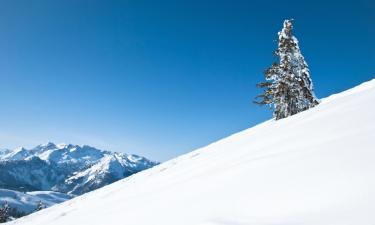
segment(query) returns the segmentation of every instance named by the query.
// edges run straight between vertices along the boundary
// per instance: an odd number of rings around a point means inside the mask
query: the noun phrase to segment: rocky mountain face
[[[138,172],[153,167],[159,163],[152,161],[140,156],[101,150],[86,145],[82,146],[67,144],[62,144],[46,143],[48,144],[39,145],[32,149],[18,148],[11,150],[0,150],[0,188],[10,189],[24,192],[29,191],[54,191],[77,195],[91,191]]]

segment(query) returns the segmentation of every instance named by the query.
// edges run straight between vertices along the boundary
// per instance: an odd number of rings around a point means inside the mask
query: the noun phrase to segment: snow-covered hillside
[[[4,189],[0,189],[0,203],[1,207],[6,201],[11,208],[17,209],[18,212],[22,214],[27,214],[31,213],[35,211],[39,202],[41,202],[45,207],[49,207],[55,204],[60,203],[73,198],[73,196],[61,193],[49,191],[42,191],[30,192],[24,193],[16,191]]]
[[[53,143],[47,143],[36,147],[32,149],[26,149],[22,147],[11,150],[0,150],[0,188],[22,191],[49,190],[73,194],[81,194],[104,186],[125,177],[156,165],[157,163],[140,156],[100,150],[86,145],[82,146],[67,144],[56,145]]]
[[[296,225],[375,225],[375,175],[375,79],[353,89],[324,99],[321,104],[312,109],[280,121],[269,121],[167,162],[97,190],[10,223],[22,225],[63,225],[80,224],[101,225],[105,224],[118,225]]]

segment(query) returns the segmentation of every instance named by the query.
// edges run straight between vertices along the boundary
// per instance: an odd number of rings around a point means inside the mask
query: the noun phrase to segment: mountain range
[[[79,195],[91,191],[138,172],[152,167],[158,164],[158,163],[137,155],[106,151],[85,145],[82,146],[69,144],[55,144],[50,142],[45,144],[39,145],[31,149],[26,149],[22,147],[10,150],[8,149],[0,150],[0,188],[9,189],[23,192],[38,191],[55,191],[75,195]]]

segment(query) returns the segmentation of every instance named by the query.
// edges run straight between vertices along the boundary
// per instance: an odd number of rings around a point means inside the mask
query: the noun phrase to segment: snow
[[[71,195],[68,195],[63,193],[51,191],[35,191],[31,192],[27,192],[27,194],[34,196],[35,196],[42,199],[42,202],[47,202],[54,203],[54,204],[63,202],[75,196]]]
[[[89,193],[10,223],[20,225],[63,225],[80,224],[101,225],[105,224],[120,225],[267,225],[375,225],[375,174],[375,79],[355,88],[325,99],[316,107],[285,119],[277,121],[270,120],[199,149]]]
[[[19,160],[24,159],[30,156],[30,152],[26,150],[26,149],[22,147],[18,147],[12,151],[8,151],[8,153],[3,155],[2,154],[0,159],[6,159],[11,158],[13,160]]]
[[[30,192],[24,193],[16,191],[4,189],[0,189],[0,201],[1,207],[5,202],[9,202],[10,207],[15,208],[19,211],[28,214],[34,212],[38,203],[40,201],[47,207],[51,206],[55,204],[63,202],[72,198],[73,196],[61,193],[50,191],[44,191]]]

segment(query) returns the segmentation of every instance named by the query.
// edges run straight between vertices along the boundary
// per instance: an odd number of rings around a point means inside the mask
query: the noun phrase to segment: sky
[[[254,86],[263,79],[263,71],[274,62],[273,52],[276,48],[277,33],[281,28],[284,19],[294,18],[294,34],[299,40],[301,50],[310,68],[316,94],[320,98],[345,90],[375,77],[375,1],[368,0],[338,1],[253,1],[163,0],[159,1],[145,0],[130,1],[122,0],[55,0],[1,0],[0,5],[0,148],[30,147],[49,141],[60,143],[87,144],[103,149],[138,154],[154,160],[163,161],[206,145],[232,134],[248,128],[271,118],[271,110],[253,104],[254,97],[262,91]]]

